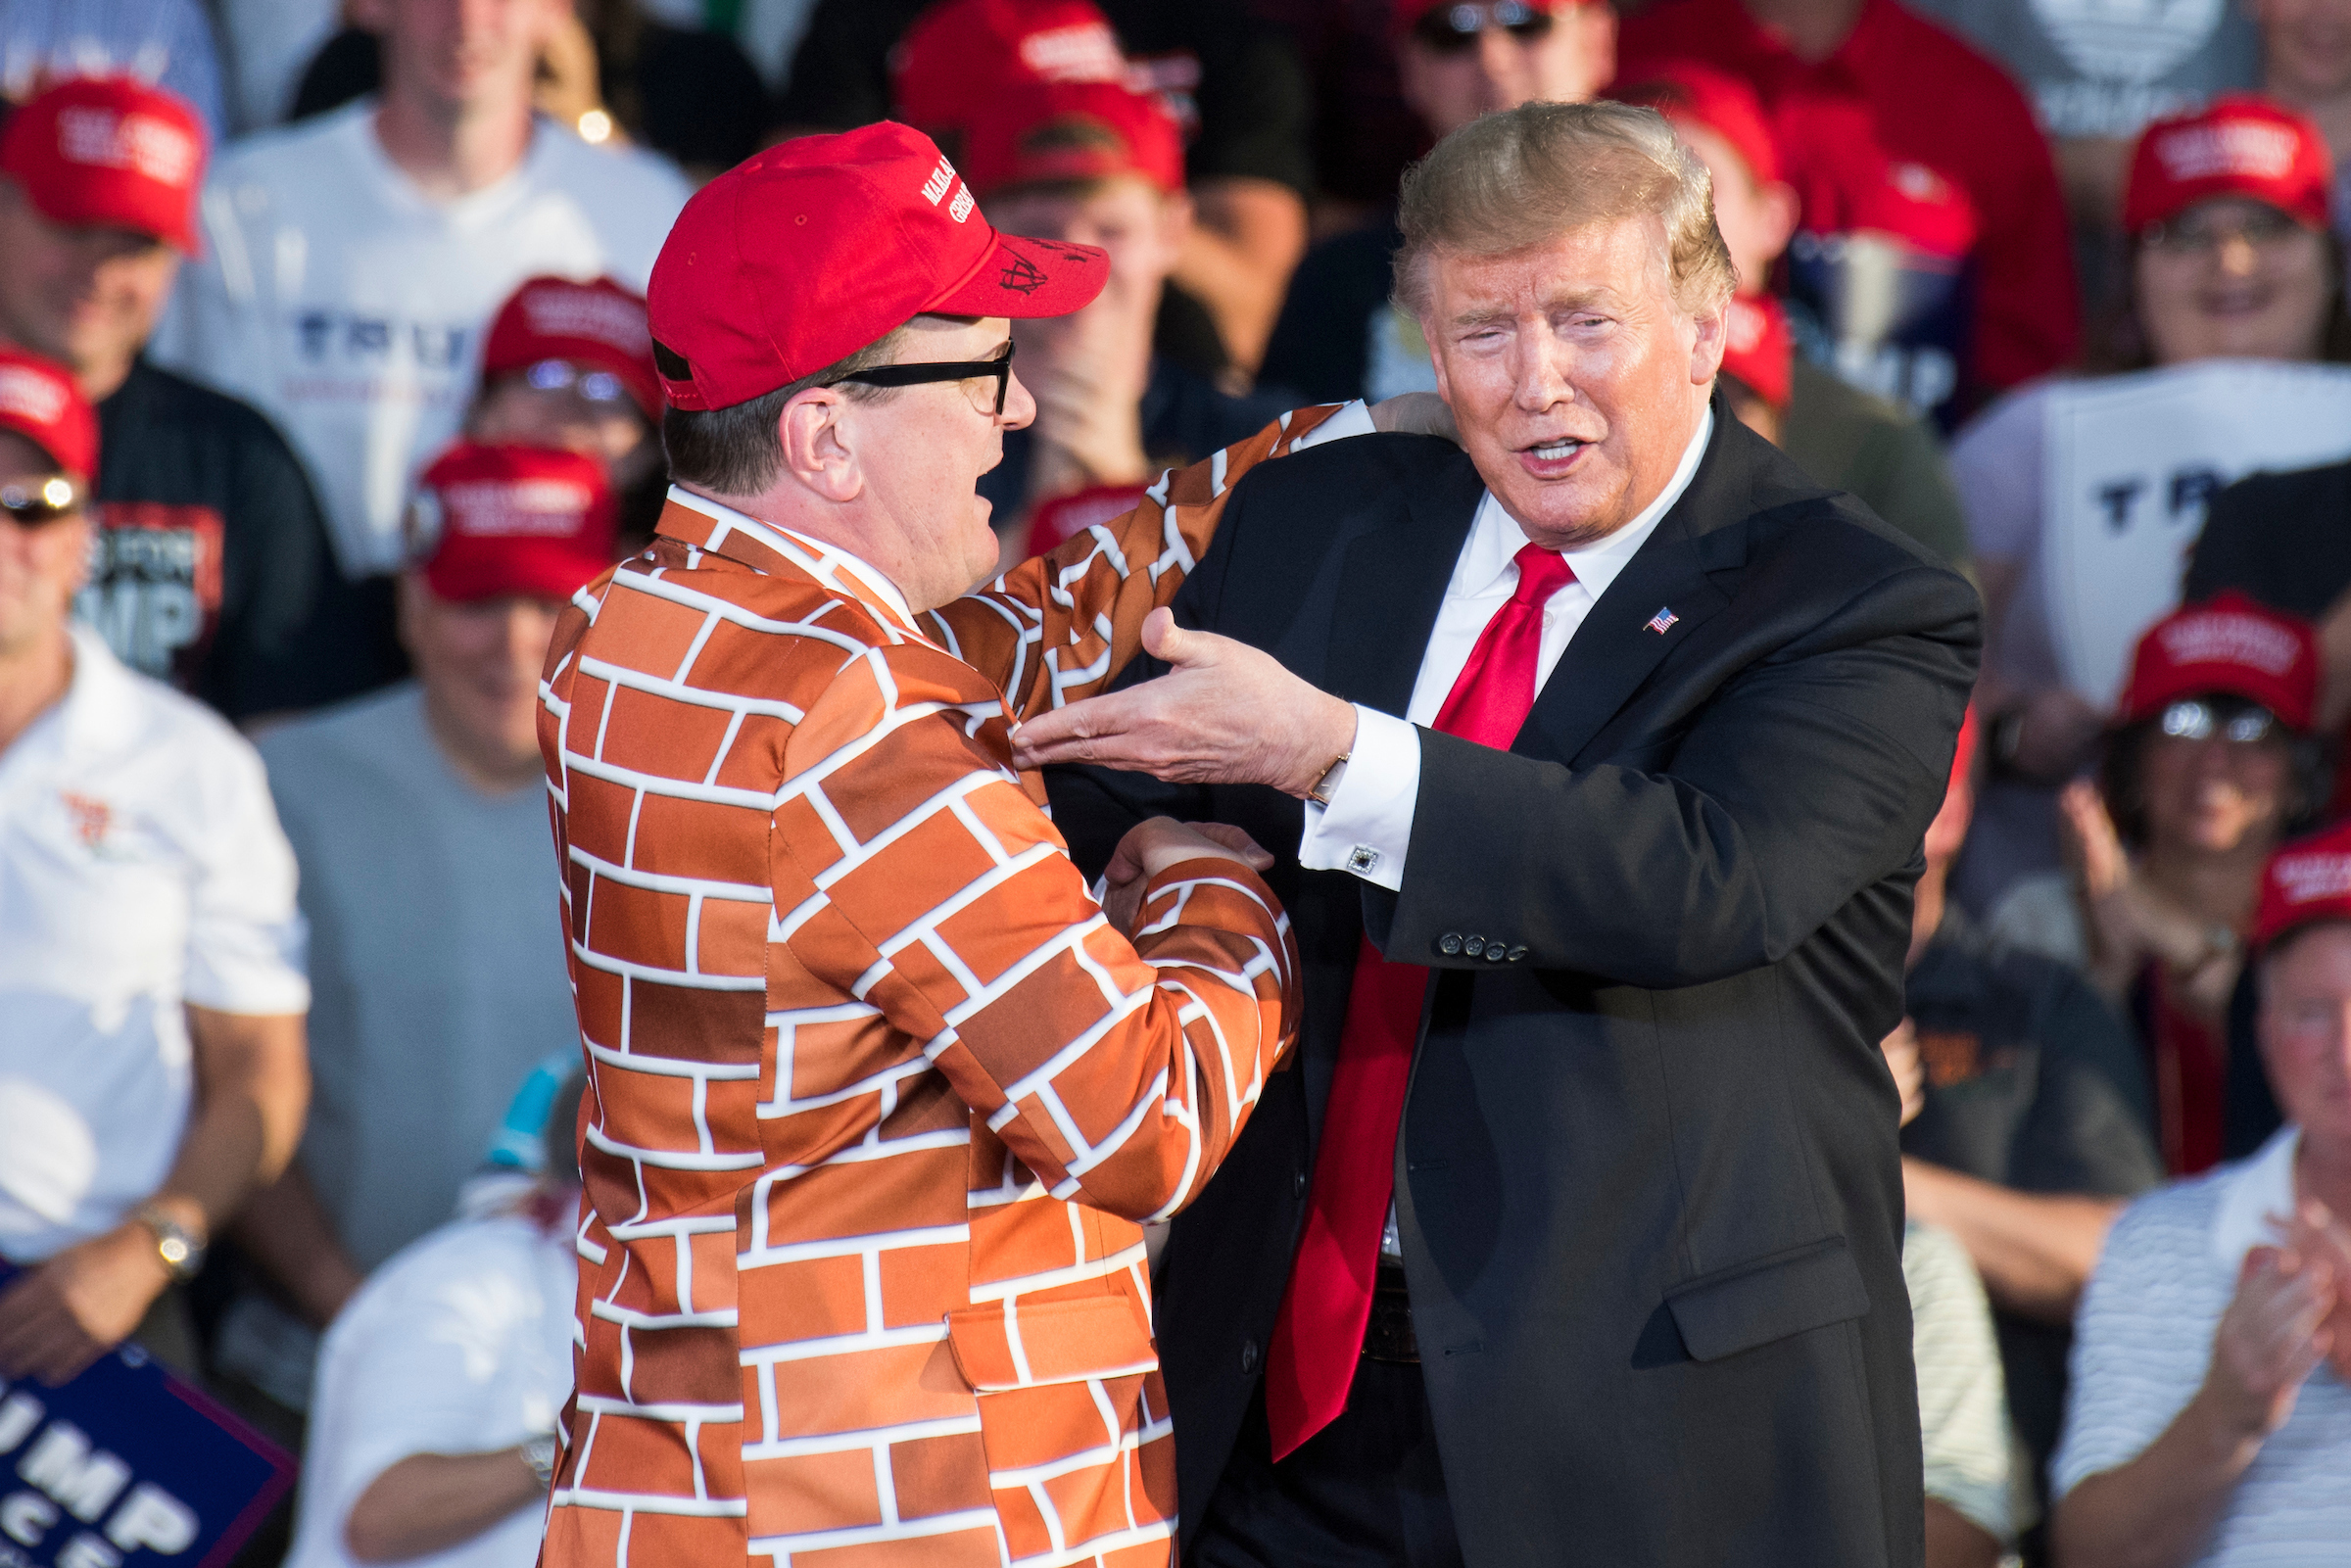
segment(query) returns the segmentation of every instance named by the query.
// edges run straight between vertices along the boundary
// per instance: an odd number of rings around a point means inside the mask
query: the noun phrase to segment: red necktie
[[[1367,937],[1359,953],[1311,1187],[1306,1224],[1268,1354],[1266,1399],[1273,1458],[1285,1457],[1343,1410],[1368,1321],[1382,1231],[1392,1193],[1394,1153],[1428,975],[1424,966],[1386,962]],[[1545,603],[1575,575],[1559,553],[1529,544],[1515,556],[1520,577],[1512,596],[1487,623],[1436,718],[1434,729],[1500,750],[1510,747],[1533,705]]]

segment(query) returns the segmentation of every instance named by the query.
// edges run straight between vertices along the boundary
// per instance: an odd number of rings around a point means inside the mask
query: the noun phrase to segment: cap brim
[[[997,233],[992,251],[967,278],[922,309],[922,313],[989,317],[1036,318],[1064,315],[1081,309],[1097,298],[1108,278],[1108,255],[1096,247]]]
[[[497,552],[442,551],[426,564],[423,575],[437,597],[453,602],[475,602],[511,595],[565,602],[612,564],[600,556],[554,547],[542,549],[524,548]],[[473,559],[451,559],[451,554],[473,555]]]

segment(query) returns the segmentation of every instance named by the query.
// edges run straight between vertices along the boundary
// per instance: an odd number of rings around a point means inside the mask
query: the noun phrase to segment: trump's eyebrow
[[[1581,309],[1612,306],[1617,298],[1616,292],[1604,284],[1559,289],[1542,298],[1537,313],[1545,315]],[[1522,312],[1515,306],[1500,303],[1472,307],[1453,315],[1450,323],[1456,327],[1471,327],[1518,319]]]

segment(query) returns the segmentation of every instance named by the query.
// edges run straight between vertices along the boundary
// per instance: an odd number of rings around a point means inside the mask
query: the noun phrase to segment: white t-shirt
[[[572,1234],[559,1224],[551,1235],[519,1213],[453,1223],[424,1237],[375,1272],[333,1323],[324,1340],[312,1401],[295,1538],[286,1568],[359,1568],[344,1538],[349,1513],[370,1484],[395,1462],[418,1453],[464,1454],[498,1450],[552,1432],[571,1386],[577,1262]],[[515,1511],[466,1543],[409,1560],[405,1568],[533,1568],[546,1518],[544,1499]]]
[[[500,183],[451,202],[428,201],[383,151],[374,131],[375,99],[367,98],[315,120],[260,135],[226,150],[208,178],[203,204],[207,253],[184,267],[176,297],[150,349],[156,360],[254,403],[279,424],[312,472],[344,568],[356,576],[395,570],[406,558],[401,522],[413,474],[456,435],[477,376],[482,338],[493,313],[524,279],[547,272],[586,279],[605,272],[640,292],[689,188],[671,165],[641,149],[594,149],[564,128],[541,119],[522,165]]]
[[[2065,1427],[2050,1468],[2052,1495],[2060,1498],[2088,1477],[2134,1460],[2160,1437],[2199,1389],[2210,1363],[2214,1332],[2233,1294],[2244,1254],[2254,1245],[2275,1242],[2266,1218],[2292,1212],[2299,1129],[2288,1124],[2252,1158],[2140,1197],[2117,1218],[2077,1312]],[[2289,1420],[2268,1439],[2237,1484],[2210,1540],[2191,1561],[2205,1568],[2260,1568],[2351,1563],[2351,1391],[2328,1363],[2321,1363],[2300,1389]]]
[[[229,1013],[282,1016],[309,1007],[294,860],[276,819],[261,763],[250,745],[208,708],[121,666],[94,632],[74,627],[74,670],[68,694],[0,753],[0,1254],[26,1262],[107,1230],[161,1185],[177,1151],[191,1102],[191,1048],[182,1003]]]
[[[2043,380],[2002,398],[1962,431],[1950,449],[1950,469],[1963,504],[1973,552],[1980,558],[2015,563],[2023,568],[2000,627],[1992,630],[2001,640],[2002,674],[2031,689],[2064,684],[2049,619],[2048,577],[2042,551],[2045,493],[2045,427],[2048,393],[2059,382]]]

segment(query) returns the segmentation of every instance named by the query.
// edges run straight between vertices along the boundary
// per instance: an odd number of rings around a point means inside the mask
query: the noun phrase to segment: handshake
[[[1242,864],[1259,873],[1271,868],[1274,858],[1239,828],[1217,823],[1185,824],[1163,816],[1141,822],[1123,836],[1102,879],[1101,902],[1107,920],[1123,935],[1132,940],[1143,890],[1152,877],[1173,866],[1194,859],[1221,859]]]

